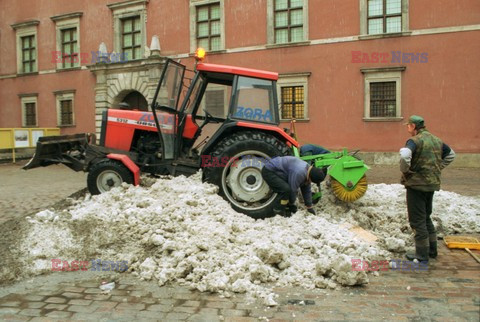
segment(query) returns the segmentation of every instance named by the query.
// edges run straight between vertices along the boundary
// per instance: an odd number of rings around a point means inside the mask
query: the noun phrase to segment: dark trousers
[[[290,195],[291,189],[289,184],[276,173],[274,171],[270,170],[263,166],[262,173],[263,178],[274,192],[278,194],[277,198],[276,198],[274,207],[278,208],[280,205],[280,200],[290,200]]]
[[[432,212],[432,206],[434,191],[429,192],[421,191],[409,188],[407,188],[406,191],[407,206],[409,223],[411,227],[415,233],[415,241],[418,241],[428,239],[430,234],[435,234],[435,228],[432,221],[430,217]]]

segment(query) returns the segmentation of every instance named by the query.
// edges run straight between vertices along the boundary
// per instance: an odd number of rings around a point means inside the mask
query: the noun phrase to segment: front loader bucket
[[[60,163],[64,164],[75,171],[82,171],[84,167],[85,151],[88,145],[90,137],[90,134],[84,133],[79,134],[58,136],[48,136],[40,137],[37,142],[36,150],[32,158],[23,168],[26,170],[38,167],[43,167]]]

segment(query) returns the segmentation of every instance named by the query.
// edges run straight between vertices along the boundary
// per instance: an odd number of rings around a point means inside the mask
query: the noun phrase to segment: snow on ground
[[[364,197],[350,205],[340,202],[323,186],[324,197],[317,206],[317,216],[312,216],[302,208],[291,218],[276,217],[256,221],[235,211],[218,195],[216,186],[201,182],[200,173],[192,177],[163,178],[149,181],[150,186],[123,186],[97,196],[88,195],[68,208],[58,212],[45,210],[30,218],[31,228],[27,237],[22,242],[25,266],[33,275],[51,271],[51,259],[74,260],[97,260],[128,261],[129,270],[143,280],[153,280],[162,285],[171,282],[177,282],[202,291],[220,292],[226,296],[236,293],[246,293],[253,298],[263,298],[266,305],[275,305],[275,296],[271,289],[276,286],[300,286],[306,288],[333,288],[345,285],[356,285],[368,283],[367,272],[352,270],[352,259],[373,260],[387,260],[395,257],[395,252],[402,252],[412,244],[412,232],[407,223],[404,188],[399,185],[370,185]],[[440,234],[463,233],[480,233],[480,199],[461,196],[454,193],[442,191],[435,194],[433,218]],[[370,243],[348,229],[358,225],[379,237],[376,243]]]

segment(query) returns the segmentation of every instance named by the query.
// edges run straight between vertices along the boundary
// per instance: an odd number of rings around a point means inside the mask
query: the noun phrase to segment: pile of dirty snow
[[[365,196],[352,204],[341,203],[323,186],[324,197],[317,206],[317,216],[311,215],[301,208],[292,218],[275,217],[256,221],[235,211],[218,195],[216,186],[202,182],[200,173],[192,177],[162,178],[151,182],[150,186],[123,186],[97,196],[88,195],[62,211],[45,210],[29,219],[31,226],[29,234],[22,242],[23,261],[26,271],[37,275],[51,270],[51,259],[56,258],[68,261],[101,259],[115,261],[128,261],[129,271],[145,280],[155,280],[161,285],[172,282],[180,283],[201,291],[219,292],[227,296],[237,293],[246,293],[254,298],[263,298],[266,305],[275,305],[275,296],[270,290],[276,286],[298,286],[306,288],[333,288],[344,285],[356,285],[368,283],[367,272],[352,270],[352,259],[373,260],[387,260],[393,258],[392,252],[401,252],[411,244],[411,231],[406,220],[405,191],[400,185],[370,185]],[[462,232],[480,233],[480,200],[442,191],[435,195],[434,218],[442,233]],[[378,236],[377,243],[368,243],[347,228],[358,225]]]

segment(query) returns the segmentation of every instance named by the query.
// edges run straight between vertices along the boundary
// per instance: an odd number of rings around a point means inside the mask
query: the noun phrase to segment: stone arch
[[[117,108],[119,103],[129,94],[133,92],[137,92],[143,96],[146,99],[147,103],[153,98],[151,94],[153,89],[149,85],[149,81],[147,73],[144,71],[135,71],[131,72],[127,72],[108,75],[107,82],[107,98],[109,107]]]
[[[153,100],[163,66],[163,58],[159,56],[154,56],[147,59],[122,63],[98,63],[88,66],[89,70],[96,76],[95,95],[95,126],[97,137],[100,137],[103,117],[105,111],[113,107],[118,108],[118,104],[131,93],[135,92],[142,96],[147,101],[147,105]]]
[[[123,90],[113,99],[112,108],[119,108],[121,103],[127,103],[130,109],[134,109],[144,111],[148,111],[148,102],[143,94],[137,91],[133,90]]]

